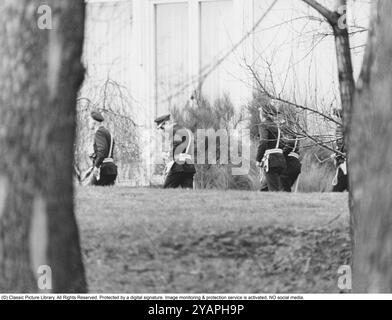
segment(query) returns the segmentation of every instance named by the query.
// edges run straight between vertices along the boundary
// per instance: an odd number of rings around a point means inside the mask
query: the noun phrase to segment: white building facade
[[[180,107],[186,104],[194,91],[198,90],[212,102],[224,94],[228,94],[236,106],[242,103],[250,96],[251,88],[244,82],[243,71],[241,65],[241,59],[247,59],[249,54],[244,47],[230,54],[232,49],[240,40],[247,31],[247,24],[253,20],[248,18],[252,8],[246,8],[253,1],[233,0],[136,0],[133,1],[134,51],[137,64],[135,72],[136,77],[142,80],[133,89],[138,92],[138,98],[144,105],[149,106],[152,118],[168,112],[172,106]]]

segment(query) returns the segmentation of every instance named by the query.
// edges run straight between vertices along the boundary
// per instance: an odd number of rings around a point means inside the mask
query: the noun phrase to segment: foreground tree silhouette
[[[84,26],[84,0],[52,0],[44,2],[51,8],[53,30],[44,30],[37,28],[40,14],[51,12],[37,11],[42,2],[38,0],[25,1],[2,0],[0,4],[0,44],[0,242],[0,292],[36,292],[40,289],[37,284],[40,279],[41,265],[48,265],[52,271],[52,292],[85,292],[87,289],[79,242],[79,237],[73,209],[73,191],[72,172],[76,95],[83,78],[84,71],[81,60]],[[43,21],[41,27],[50,27],[50,20]]]
[[[392,156],[392,37],[392,0],[379,0],[373,2],[373,10],[369,35],[361,76],[358,82],[350,121],[349,150],[350,181],[353,202],[352,215],[355,220],[355,225],[353,289],[357,292],[388,293],[392,292],[392,274],[391,270],[392,256],[392,174],[391,166]]]

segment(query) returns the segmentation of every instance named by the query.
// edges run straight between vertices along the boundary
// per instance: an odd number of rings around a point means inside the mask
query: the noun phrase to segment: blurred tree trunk
[[[353,213],[356,225],[355,236],[353,282],[355,292],[392,293],[392,172],[391,168],[392,154],[392,36],[392,1],[388,0],[374,1],[368,42],[361,74],[357,87],[350,125],[349,150],[350,179],[353,204]]]
[[[73,209],[73,189],[72,172],[76,95],[83,78],[84,71],[81,61],[84,27],[84,0],[50,0],[43,2],[39,0],[2,0],[0,6],[0,101],[0,292],[36,292],[41,290],[38,284],[42,275],[51,276],[38,268],[43,265],[51,267],[52,291],[47,281],[44,289],[53,292],[86,292],[87,288],[79,241],[79,235]],[[42,16],[50,13],[36,10],[44,3],[51,8],[53,30],[40,30],[37,23]],[[49,21],[43,22],[47,27]]]

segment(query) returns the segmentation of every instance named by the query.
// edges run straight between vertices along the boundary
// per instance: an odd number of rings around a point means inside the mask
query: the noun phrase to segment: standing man
[[[282,171],[281,179],[284,192],[291,192],[293,186],[297,180],[301,172],[301,163],[299,159],[299,141],[297,136],[293,133],[289,133],[285,139],[285,144],[283,150],[284,155],[286,160],[286,169]]]
[[[348,179],[347,165],[346,158],[346,151],[344,138],[343,131],[343,127],[339,124],[336,129],[336,151],[337,151],[334,155],[334,160],[336,169],[336,173],[334,178],[332,182],[333,188],[333,192],[343,192],[349,190]],[[340,111],[335,111],[336,114]]]
[[[281,174],[286,168],[286,161],[283,152],[282,132],[278,124],[273,121],[276,120],[278,113],[276,107],[269,105],[264,108],[260,108],[260,117],[261,121],[260,132],[260,140],[257,152],[256,160],[256,164],[263,169],[263,181],[261,191],[282,191],[283,189],[281,178]]]
[[[190,130],[171,121],[171,116],[168,114],[155,119],[155,122],[158,129],[162,130],[169,134],[169,161],[166,165],[165,174],[166,175],[163,188],[176,188],[180,186],[186,189],[193,189],[193,179],[196,172],[193,160],[191,154],[193,139],[193,135]]]
[[[90,176],[89,185],[106,186],[114,185],[117,177],[117,167],[114,162],[113,157],[113,152],[115,143],[113,138],[107,128],[103,126],[104,118],[100,112],[96,111],[91,111],[90,129],[95,131],[94,142],[93,149],[94,147],[94,153],[91,157],[93,161],[93,168]]]

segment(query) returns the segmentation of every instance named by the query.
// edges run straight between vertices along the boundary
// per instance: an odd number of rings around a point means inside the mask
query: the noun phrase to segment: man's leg
[[[296,171],[298,172],[294,172],[282,173],[281,178],[282,187],[283,191],[288,192],[292,192],[292,188],[299,176],[300,172]]]
[[[99,178],[101,179],[97,181],[96,185],[99,186],[111,186],[115,184],[115,181],[117,177],[117,175],[104,175]]]
[[[173,188],[177,188],[180,186],[181,180],[181,173],[169,173],[165,180],[163,187],[164,189]]]
[[[348,176],[344,174],[342,170],[338,168],[338,172],[337,183],[333,188],[333,192],[341,192],[348,191]]]
[[[265,177],[267,182],[268,188],[268,190],[273,192],[282,191],[282,185],[280,177],[281,169],[275,168],[270,168],[268,172],[265,172]]]
[[[286,161],[287,167],[282,171],[281,176],[281,180],[283,191],[290,192],[292,191],[292,188],[298,177],[301,171],[301,164],[298,160],[294,158],[290,158],[290,159]]]
[[[260,191],[263,192],[268,192],[269,190],[268,191],[268,186],[267,181],[265,175],[265,171],[263,170],[261,170],[260,175],[260,184],[261,182]]]
[[[283,174],[282,172],[281,179],[282,187],[283,191],[287,192],[291,192],[291,188],[293,183],[292,180],[292,178],[289,173],[285,172]]]
[[[181,178],[181,182],[180,183],[182,188],[185,189],[193,189],[193,184],[194,174],[187,173],[183,173]]]

